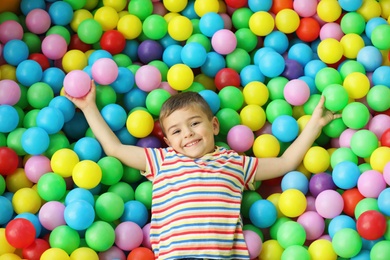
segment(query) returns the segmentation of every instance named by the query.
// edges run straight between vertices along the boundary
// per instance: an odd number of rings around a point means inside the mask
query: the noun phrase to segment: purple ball
[[[304,69],[300,63],[298,61],[290,59],[285,59],[285,68],[282,74],[282,76],[290,80],[299,78],[300,77],[304,75]]]
[[[324,173],[319,173],[312,176],[309,182],[309,190],[313,197],[317,197],[318,194],[325,190],[336,190],[336,186],[334,183],[331,175],[327,173],[323,172]]]
[[[163,49],[162,45],[158,42],[153,40],[146,40],[141,43],[140,44],[138,48],[138,56],[140,60],[143,64],[147,64],[152,61],[155,60],[162,60]]]
[[[142,138],[137,141],[137,146],[147,148],[158,148],[162,146],[160,139],[159,139],[156,137],[151,135],[144,138]]]

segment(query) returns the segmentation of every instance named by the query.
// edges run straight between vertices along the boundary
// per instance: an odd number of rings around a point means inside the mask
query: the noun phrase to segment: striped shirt
[[[147,159],[147,167],[143,175],[153,182],[153,190],[151,216],[150,239],[156,258],[160,260],[193,257],[217,259],[249,259],[249,253],[244,239],[240,214],[242,195],[243,189],[253,189],[254,177],[258,162],[258,158],[240,155],[234,151],[218,146],[215,151],[195,160],[176,152],[171,148],[145,148]]]

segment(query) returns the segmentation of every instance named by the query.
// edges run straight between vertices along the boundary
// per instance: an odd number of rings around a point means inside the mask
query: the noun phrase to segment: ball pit
[[[310,116],[321,95],[325,96],[325,108],[343,116],[325,127],[296,170],[288,173],[282,178],[262,182],[252,194],[245,192],[242,203],[243,218],[245,239],[251,259],[385,259],[390,253],[390,238],[388,233],[390,169],[390,6],[388,1],[362,0],[303,0],[231,1],[203,0],[187,1],[131,0],[78,1],[10,0],[0,5],[0,259],[154,259],[149,239],[151,199],[151,183],[142,178],[137,171],[125,167],[116,159],[105,155],[83,116],[63,94],[81,98],[89,92],[91,78],[97,83],[97,104],[106,122],[122,142],[143,147],[160,147],[164,145],[162,132],[157,120],[163,101],[180,91],[197,91],[205,98],[221,125],[218,143],[242,153],[259,157],[279,156],[298,135]]]

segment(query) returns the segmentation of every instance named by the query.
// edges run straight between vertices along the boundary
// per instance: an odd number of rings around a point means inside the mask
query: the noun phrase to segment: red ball
[[[22,254],[23,258],[31,260],[40,260],[41,256],[46,250],[50,248],[50,244],[46,240],[39,238],[38,238],[30,245],[24,248],[23,247]]]
[[[13,149],[6,147],[0,147],[0,174],[3,175],[9,175],[15,172],[18,167],[19,161],[18,155],[16,153]]]
[[[111,30],[104,32],[100,40],[100,45],[102,49],[107,51],[113,55],[121,53],[124,50],[126,42],[125,38],[122,34],[122,33],[116,30]]]
[[[294,9],[293,6],[293,0],[273,0],[273,2],[270,11],[271,12],[275,14],[276,14],[280,11],[284,9]]]
[[[364,212],[357,218],[356,224],[357,230],[361,237],[368,240],[376,240],[380,238],[384,235],[386,231],[387,225],[386,217],[383,214],[376,210],[369,210]]]
[[[320,31],[320,26],[317,20],[311,17],[305,17],[300,20],[300,24],[296,31],[296,34],[300,40],[307,42],[311,42],[317,39],[319,35]]]
[[[156,120],[154,123],[154,127],[152,131],[152,135],[156,137],[163,143],[165,143],[164,138],[164,134],[161,127],[159,120]]]
[[[50,63],[49,60],[44,54],[40,53],[33,53],[28,56],[28,59],[36,61],[41,67],[43,71],[50,67]]]
[[[224,68],[220,70],[219,70],[215,77],[214,81],[217,89],[220,90],[225,87],[228,86],[232,86],[239,87],[241,82],[240,81],[240,76],[238,72],[230,68]]]
[[[79,34],[73,34],[70,39],[70,42],[68,48],[69,50],[73,50],[74,49],[79,50],[83,52],[87,52],[88,50],[92,49],[92,45],[90,44],[84,43],[86,42],[81,41],[78,35]]]
[[[154,254],[150,249],[144,247],[140,247],[133,249],[129,254],[126,260],[154,260],[155,258]]]
[[[364,198],[365,198],[359,191],[357,188],[351,188],[353,189],[345,190],[342,195],[342,196],[344,203],[344,205],[343,212],[349,216],[354,217],[354,212],[357,204]]]
[[[390,128],[386,130],[382,133],[382,135],[380,139],[381,146],[385,146],[390,147]]]
[[[5,236],[8,243],[12,246],[16,248],[25,248],[33,244],[34,240],[35,240],[36,232],[34,225],[28,220],[23,218],[17,218],[12,220],[6,225],[5,230]]]
[[[248,1],[246,0],[225,0],[225,2],[229,7],[234,8],[239,8],[246,7],[248,3]]]

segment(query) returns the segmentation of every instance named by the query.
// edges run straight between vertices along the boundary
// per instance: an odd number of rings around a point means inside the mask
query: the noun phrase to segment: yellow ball
[[[303,164],[306,169],[312,173],[318,173],[326,171],[329,168],[330,164],[330,156],[328,152],[325,148],[318,146],[314,146],[310,148],[309,149],[306,153],[303,160]]]
[[[0,66],[0,70],[1,78],[2,80],[7,79],[13,80],[16,81],[16,67],[13,66],[8,64],[4,64]]]
[[[252,14],[249,20],[249,28],[255,35],[260,36],[265,36],[269,34],[273,31],[275,26],[275,22],[274,19],[270,13],[263,11],[259,11]]]
[[[282,255],[282,254],[284,250],[277,240],[276,240],[270,239],[272,240],[266,240],[262,245],[262,249],[259,256],[258,255],[258,260],[266,260],[281,259]]]
[[[131,135],[132,135],[137,138],[143,138],[147,136],[153,131],[154,125],[154,120],[151,114],[148,112],[144,110],[138,110],[131,112],[127,119],[126,124],[126,126]]]
[[[295,11],[291,9],[283,9],[277,13],[275,17],[275,20],[276,28],[280,31],[287,34],[292,33],[296,31],[300,24],[300,18],[298,14]]]
[[[98,255],[95,251],[88,247],[81,247],[79,248],[78,248],[71,253],[70,258],[72,260],[82,260],[86,259],[91,260],[99,260],[99,256]]]
[[[95,13],[94,15],[94,19],[99,22],[102,27],[104,32],[105,31],[116,29],[119,18],[118,12],[112,7],[110,6],[103,6],[99,8],[98,8]]]
[[[164,0],[163,3],[164,7],[170,12],[178,13],[184,10],[188,3],[188,0]]]
[[[269,97],[269,91],[266,85],[263,83],[259,81],[252,81],[250,82],[244,86],[243,91],[244,99],[245,103],[249,105],[252,104],[262,106],[268,101]]]
[[[184,64],[176,64],[169,68],[169,69],[167,73],[167,80],[169,84],[172,88],[176,90],[181,91],[188,89],[190,87],[194,80],[194,74],[191,68],[188,66]]]
[[[281,193],[278,204],[281,213],[288,217],[297,217],[301,215],[306,209],[307,205],[307,201],[305,196],[300,190],[296,189],[288,189]]]
[[[85,5],[84,5],[83,9],[90,10],[96,9],[94,8],[98,5],[99,1],[100,0],[87,0]]]
[[[201,85],[205,87],[205,89],[212,90],[212,91],[216,91],[216,87],[215,83],[214,78],[208,76],[202,73],[199,74],[194,77],[194,82],[200,83]]]
[[[165,22],[166,21],[168,23],[174,18],[182,15],[178,14],[180,13],[176,13],[170,12],[164,15]]]
[[[318,3],[317,8],[317,13],[319,17],[319,18],[325,22],[333,22],[337,20],[340,16],[342,12],[342,9],[339,4],[337,0],[322,0]]]
[[[323,40],[319,43],[319,44],[317,48],[317,52],[320,59],[324,62],[328,64],[333,64],[339,61],[342,57],[344,53],[343,45],[337,40],[333,38],[328,38]],[[324,0],[327,1],[331,1],[329,0]]]
[[[390,163],[390,147],[382,146],[380,147],[379,147],[373,151],[370,157],[370,163],[373,170],[376,170],[382,172],[384,171],[384,168],[389,161]]]
[[[42,254],[40,260],[69,260],[71,259],[69,255],[62,249],[58,248],[49,248]]]
[[[219,10],[219,1],[217,0],[196,0],[194,4],[194,9],[196,14],[200,17],[209,12],[213,12],[217,13]]]
[[[277,217],[279,218],[284,217],[284,215],[281,211],[278,204],[279,202],[279,198],[280,200],[281,193],[275,193],[271,194],[271,195],[267,197],[267,200],[271,202],[275,207],[277,211]]]
[[[188,39],[192,34],[193,30],[193,26],[191,20],[184,16],[180,15],[172,18],[168,23],[168,33],[174,40],[179,41],[184,41]]]
[[[366,22],[375,17],[379,17],[380,16],[382,12],[380,3],[377,2],[379,1],[373,0],[364,0],[362,4],[358,10],[356,12],[362,15],[364,18]]]
[[[309,245],[308,249],[309,255],[310,253],[311,260],[324,260],[322,259],[331,260],[336,260],[338,257],[334,250],[332,246],[332,242],[328,240],[324,239],[319,239],[314,241]]]
[[[280,144],[276,137],[270,134],[263,134],[256,137],[256,138],[253,145],[253,152],[256,157],[261,158],[265,158],[274,157],[278,156],[278,155],[280,151]]]
[[[350,59],[355,59],[357,56],[359,52],[365,45],[363,38],[359,35],[354,33],[348,33],[341,38],[340,42],[343,47],[344,52],[344,56]]]
[[[23,188],[30,188],[33,186],[33,182],[28,179],[23,168],[17,168],[13,174],[9,175],[7,175],[5,179],[6,183],[7,190],[11,192],[15,192],[20,189]]]
[[[103,0],[103,5],[105,6],[109,6],[113,8],[118,12],[123,11],[127,4],[127,0]]]
[[[352,72],[345,77],[343,84],[344,89],[347,91],[349,97],[353,99],[359,99],[365,97],[370,89],[370,82],[367,76],[365,76],[367,75],[360,72]]]
[[[128,14],[123,16],[118,20],[117,29],[118,31],[122,33],[125,38],[125,39],[129,40],[137,38],[142,32],[142,23],[140,19],[136,16],[131,14]]]
[[[379,2],[381,9],[381,17],[386,18],[386,17],[390,17],[390,0],[383,0]]]
[[[73,169],[72,176],[72,178],[74,182],[78,187],[88,189],[92,189],[96,187],[100,182],[102,178],[102,171],[99,165],[95,162],[91,160],[83,160],[79,162],[78,162]]]
[[[68,177],[72,176],[72,171],[76,164],[80,161],[78,156],[77,153],[70,149],[66,148],[63,148],[58,150],[53,154],[50,162],[53,172],[58,174],[65,178]]]
[[[67,73],[73,70],[83,70],[88,64],[88,60],[86,56],[82,51],[75,49],[67,51],[62,59],[62,66],[65,72]]]
[[[264,125],[266,121],[266,115],[264,110],[261,106],[252,104],[254,105],[247,105],[242,108],[240,112],[241,124],[248,126],[252,131],[256,131],[262,128]]]
[[[93,18],[93,14],[89,11],[85,9],[77,9],[79,10],[75,10],[73,14],[73,17],[70,23],[70,26],[74,32],[77,32],[80,23],[87,19]]]
[[[13,253],[5,253],[7,254],[0,255],[0,260],[19,260],[23,259],[18,255]]]
[[[7,253],[11,253],[15,252],[15,248],[9,244],[5,236],[5,228],[0,228],[0,255],[2,255]]]
[[[302,132],[302,131],[306,125],[309,121],[311,117],[311,115],[304,115],[300,117],[297,120],[298,125],[299,129],[299,133]]]
[[[22,188],[15,192],[12,198],[12,203],[14,210],[17,214],[25,213],[29,213],[36,214],[39,210],[41,206],[41,199],[37,191],[32,188]]]

